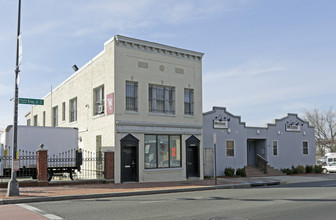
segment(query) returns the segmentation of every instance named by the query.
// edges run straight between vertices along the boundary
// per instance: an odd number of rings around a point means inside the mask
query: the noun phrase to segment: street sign
[[[24,98],[19,98],[19,104],[24,104],[39,105],[44,105],[44,100],[40,99],[36,99]]]

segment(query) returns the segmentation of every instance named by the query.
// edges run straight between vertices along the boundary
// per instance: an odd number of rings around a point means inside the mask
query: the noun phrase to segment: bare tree
[[[311,111],[306,110],[305,113],[305,120],[309,122],[310,124],[311,125],[315,127],[315,141],[317,150],[320,155],[324,155],[325,154],[327,150],[331,152],[336,152],[336,112],[330,107],[329,109],[322,111],[319,110],[315,108]]]

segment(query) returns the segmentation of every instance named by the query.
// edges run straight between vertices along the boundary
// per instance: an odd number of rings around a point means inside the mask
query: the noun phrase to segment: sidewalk
[[[55,201],[75,199],[101,198],[108,197],[117,197],[124,196],[153,194],[208,190],[238,188],[246,188],[255,186],[272,185],[287,183],[311,181],[321,181],[326,179],[321,176],[278,176],[274,177],[269,177],[241,178],[237,177],[229,178],[217,178],[217,186],[214,179],[196,180],[169,182],[134,183],[106,184],[89,184],[61,186],[33,187],[20,187],[20,196],[16,197],[6,197],[7,192],[7,188],[0,188],[0,205],[5,204],[11,204],[37,202],[48,201]]]

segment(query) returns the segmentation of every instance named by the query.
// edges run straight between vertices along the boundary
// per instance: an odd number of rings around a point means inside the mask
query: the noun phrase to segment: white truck
[[[324,156],[317,160],[317,164],[320,165],[326,166],[333,162],[336,162],[336,153],[326,153]]]
[[[53,175],[62,174],[66,172],[70,174],[70,178],[72,179],[72,173],[76,170],[80,171],[80,169],[82,162],[82,154],[78,146],[78,128],[52,127],[23,126],[18,126],[17,133],[17,150],[16,159],[19,159],[19,171],[17,171],[17,177],[25,176],[25,177],[29,176],[36,180],[37,176],[37,168],[36,153],[38,149],[41,149],[40,145],[43,145],[43,149],[48,150],[48,180],[50,181]],[[13,129],[13,125],[9,125],[5,130],[1,131],[0,144],[1,144],[0,151],[0,177],[7,177],[11,175],[12,161]]]

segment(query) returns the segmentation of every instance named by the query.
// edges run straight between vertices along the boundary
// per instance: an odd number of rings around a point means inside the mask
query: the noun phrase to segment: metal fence
[[[98,153],[85,150],[83,151],[82,152],[82,164],[80,170],[81,171],[76,171],[74,178],[75,179],[103,179],[104,177],[104,168],[105,160],[104,155],[102,152]]]
[[[19,150],[16,156],[19,160],[19,165],[20,169],[17,173],[17,177],[20,178],[37,178],[36,166],[37,156],[36,152],[27,151],[21,150]],[[7,152],[5,152],[5,155],[0,157],[1,162],[0,163],[0,176],[4,178],[10,178],[11,176],[12,160],[12,149],[9,147]]]
[[[79,180],[100,179],[104,179],[104,164],[105,162],[103,153],[92,152],[85,150],[77,152],[78,150],[75,149],[64,152],[58,154],[48,155],[48,176],[52,175],[52,180]],[[17,178],[22,179],[37,179],[37,153],[20,150],[19,149],[17,157],[19,159],[20,167],[20,171],[17,171]],[[10,147],[6,153],[5,151],[5,156],[0,156],[0,182],[7,181],[11,177],[12,159],[12,153]]]

